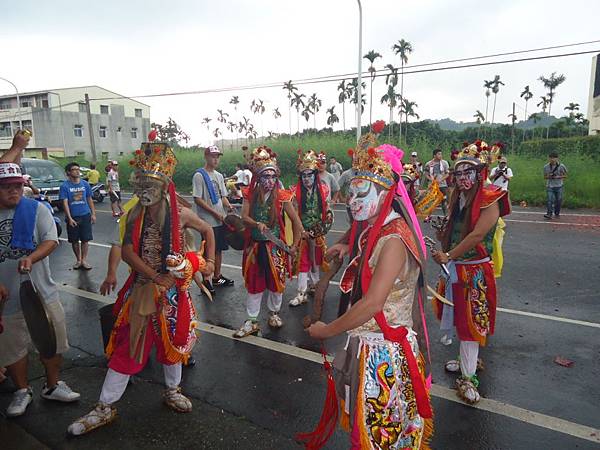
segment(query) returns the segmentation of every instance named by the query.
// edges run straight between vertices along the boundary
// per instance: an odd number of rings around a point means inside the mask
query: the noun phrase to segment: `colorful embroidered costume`
[[[450,372],[461,372],[461,377],[457,381],[457,394],[468,403],[477,403],[480,398],[477,388],[479,384],[476,374],[478,363],[479,346],[486,346],[488,337],[494,334],[497,304],[497,295],[493,262],[494,238],[499,218],[510,213],[510,203],[507,192],[494,185],[485,185],[488,165],[492,158],[498,158],[501,149],[499,145],[488,147],[485,142],[479,141],[465,146],[462,151],[454,155],[455,163],[456,188],[451,197],[448,220],[442,232],[442,247],[449,259],[447,266],[449,276],[442,272],[437,288],[438,294],[448,300],[453,306],[443,303],[437,299],[433,299],[434,310],[441,323],[442,332],[449,336],[454,328],[460,341],[460,357],[456,360],[449,360],[444,367]],[[457,254],[456,249],[470,232],[475,229],[482,213],[492,207],[498,210],[496,221],[486,233],[483,240],[461,254]]]

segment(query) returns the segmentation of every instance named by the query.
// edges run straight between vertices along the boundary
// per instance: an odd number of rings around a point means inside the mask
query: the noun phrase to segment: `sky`
[[[207,116],[216,124],[217,109],[223,109],[238,121],[245,114],[260,133],[289,131],[288,100],[282,86],[284,81],[356,72],[358,63],[358,8],[356,0],[227,0],[117,1],[87,2],[60,0],[49,2],[22,0],[2,10],[0,37],[5,51],[0,63],[0,76],[16,84],[20,92],[88,85],[97,85],[126,96],[180,92],[271,83],[278,83],[281,87],[231,92],[138,99],[151,106],[151,121],[163,123],[171,116],[191,137],[191,144],[208,145],[214,138],[200,121]],[[600,2],[593,0],[507,0],[495,3],[478,0],[363,0],[363,55],[373,48],[384,56],[375,62],[376,69],[388,64],[401,65],[391,48],[400,38],[409,41],[414,47],[407,66],[447,60],[595,40],[600,40],[597,22],[600,12]],[[579,103],[582,113],[587,113],[592,54],[578,56],[404,75],[404,97],[417,103],[416,111],[422,119],[452,118],[457,121],[472,121],[476,110],[486,111],[483,82],[499,74],[503,83],[497,97],[495,121],[508,123],[514,101],[518,118],[524,119],[524,103],[518,96],[527,84],[535,95],[528,105],[528,115],[537,110],[536,104],[545,92],[538,78],[555,72],[566,75],[566,81],[558,88],[552,110],[562,115],[569,102]],[[297,85],[307,97],[314,93],[323,101],[317,117],[317,127],[325,127],[326,109],[332,106],[342,122],[342,106],[338,102],[337,82]],[[383,76],[373,83],[373,119],[389,120],[389,110],[379,102],[386,89]],[[535,53],[541,55],[600,49],[599,43]],[[262,99],[268,111],[262,116],[254,116],[249,109],[252,99]],[[346,127],[355,124],[354,112],[346,105]],[[13,93],[13,87],[0,80],[0,95]],[[241,100],[236,112],[228,102],[234,94]],[[294,109],[291,114],[292,132],[296,131],[297,121]],[[277,107],[284,116],[274,120],[272,112]],[[300,118],[301,129],[314,123]],[[363,125],[369,121],[368,106],[362,118]],[[367,77],[367,97],[369,101],[369,81]],[[364,71],[369,61],[363,60]]]

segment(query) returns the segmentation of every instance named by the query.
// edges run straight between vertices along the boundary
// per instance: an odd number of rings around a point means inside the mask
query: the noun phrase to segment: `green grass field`
[[[353,138],[347,135],[336,134],[322,135],[304,135],[300,138],[288,137],[265,141],[265,144],[271,147],[278,155],[283,181],[286,186],[296,183],[297,179],[295,167],[298,149],[322,151],[337,158],[346,169],[351,162],[346,150],[353,147],[355,142]],[[568,167],[569,175],[565,183],[564,206],[568,208],[600,208],[600,159],[576,154],[568,154],[560,159]],[[509,167],[513,170],[514,176],[510,184],[511,198],[514,203],[525,201],[531,206],[538,205],[545,205],[546,194],[542,171],[547,158],[513,154],[509,156]],[[203,154],[196,150],[177,149],[176,154],[179,161],[174,179],[181,193],[191,192],[191,179],[196,169],[203,165]],[[219,170],[227,176],[235,173],[235,163],[244,162],[242,151],[230,149],[225,145],[224,151]],[[423,139],[405,149],[405,159],[413,151],[417,151],[422,162],[428,161],[435,146]],[[126,187],[131,168],[128,163],[130,157],[124,157],[120,162],[122,185]],[[96,165],[101,172],[106,162],[100,162]],[[80,164],[89,166],[89,162],[77,158]],[[444,149],[450,148],[450,142],[439,146]],[[61,158],[60,164],[64,165],[70,159]],[[445,154],[445,159],[449,159],[449,154]]]

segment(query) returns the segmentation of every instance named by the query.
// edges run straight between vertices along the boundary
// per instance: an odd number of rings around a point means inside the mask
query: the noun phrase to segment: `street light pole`
[[[356,121],[357,127],[356,134],[357,146],[361,136],[361,119],[362,97],[362,9],[361,0],[357,0],[359,11],[359,31],[358,54],[358,72],[357,77],[358,81],[357,92],[356,114],[357,116]]]
[[[19,94],[17,87],[14,83],[9,80],[2,77],[0,77],[0,81],[1,80],[5,81],[13,86],[16,92],[17,105],[18,109],[17,115],[19,116],[19,124],[20,130],[23,130],[21,114],[21,108]]]

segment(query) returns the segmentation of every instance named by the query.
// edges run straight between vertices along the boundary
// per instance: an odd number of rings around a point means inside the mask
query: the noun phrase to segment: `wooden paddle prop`
[[[329,263],[329,270],[325,272],[316,285],[315,289],[312,314],[304,317],[303,322],[304,329],[307,329],[312,324],[320,320],[322,315],[324,298],[330,282],[342,266],[343,258],[340,258],[336,256],[326,259]]]

